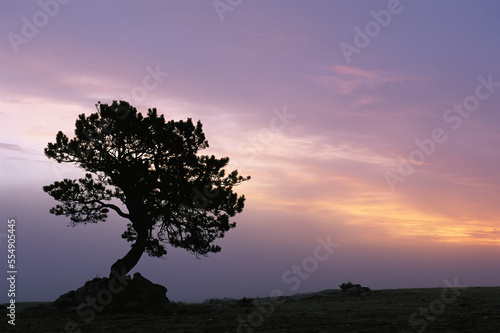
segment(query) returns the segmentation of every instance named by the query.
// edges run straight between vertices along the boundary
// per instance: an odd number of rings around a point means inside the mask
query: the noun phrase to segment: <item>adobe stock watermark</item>
[[[272,111],[273,115],[269,121],[268,126],[263,127],[255,134],[247,138],[244,142],[239,145],[237,149],[239,153],[246,155],[245,159],[249,161],[253,160],[259,152],[261,152],[267,148],[275,139],[277,134],[281,132],[290,124],[290,120],[297,116],[288,112],[286,106],[284,106],[281,111],[275,108]],[[242,163],[235,162],[233,165],[235,168]]]
[[[443,314],[447,307],[449,305],[457,300],[457,298],[460,294],[460,288],[465,288],[468,286],[462,286],[458,284],[458,277],[455,277],[453,283],[446,279],[443,282],[447,287],[442,290],[439,298],[437,298],[430,302],[429,307],[420,307],[417,312],[412,313],[409,318],[408,321],[413,329],[414,329],[419,333],[423,333],[427,328],[430,322],[435,321],[438,316]],[[406,330],[401,333],[408,333]]]
[[[105,308],[108,305],[112,302],[114,295],[121,293],[129,283],[126,275],[124,269],[122,269],[122,274],[113,269],[111,273],[112,278],[108,279],[108,283],[107,288],[100,289],[97,293],[95,297],[87,297],[86,300],[79,304],[76,308],[76,313],[80,318],[81,316],[84,323],[88,324],[94,320],[96,313],[102,312]],[[71,320],[66,323],[64,328],[66,333],[80,333],[83,332],[76,321]]]
[[[213,0],[212,4],[221,22],[225,20],[224,16],[226,12],[233,12],[235,8],[242,4],[244,0]]]
[[[399,154],[398,158],[399,164],[394,170],[384,172],[384,177],[390,189],[394,192],[396,184],[403,182],[414,173],[417,167],[425,163],[428,158],[437,151],[437,146],[447,141],[448,137],[446,130],[440,127],[436,127],[431,131],[429,136],[421,140],[415,138],[414,142],[417,148],[410,152],[407,159]],[[451,127],[451,129],[456,130],[460,128],[464,119],[468,119],[473,113],[479,109],[481,103],[488,99],[495,91],[497,87],[500,87],[500,82],[494,81],[491,73],[486,78],[482,75],[478,77],[479,84],[476,87],[473,94],[466,96],[461,103],[456,103],[450,108],[444,111],[442,117],[443,121]]]
[[[192,190],[193,193],[191,205],[183,204],[179,204],[179,214],[189,222],[193,221],[193,217],[198,210],[207,208],[210,203],[210,200],[214,199],[218,196],[220,192],[219,188],[220,182],[213,181],[206,183],[203,187],[203,194],[199,189],[195,187]]]
[[[164,80],[164,79],[170,75],[168,72],[164,72],[160,70],[160,64],[156,64],[154,69],[149,65],[145,67],[147,74],[145,74],[142,80],[142,84],[134,86],[131,90],[129,94],[121,94],[121,98],[126,101],[133,105],[134,104],[143,102],[147,98],[148,92],[153,90],[157,88]]]
[[[68,4],[70,0],[39,0],[38,4],[41,9],[32,15],[31,19],[25,16],[21,17],[22,24],[20,34],[8,32],[7,37],[15,53],[19,53],[19,46],[22,44],[26,44],[32,39],[38,35],[40,29],[46,26],[49,22],[50,18],[54,18],[60,11],[60,5]]]
[[[106,135],[111,135],[117,128],[113,125],[108,126],[99,130],[91,128],[90,131],[85,129],[81,132],[90,142],[99,140],[103,143],[106,139]],[[78,156],[79,159],[84,159],[93,151],[85,149],[78,145],[75,149],[68,147],[67,153],[74,156],[74,157]],[[52,165],[52,169],[58,178],[63,178],[63,175],[73,170],[66,165],[62,166],[58,163]],[[126,119],[130,113],[129,109],[123,105],[120,105],[118,109],[119,114],[118,119],[122,120]],[[95,105],[99,114],[101,102],[100,101]]]
[[[390,23],[394,15],[398,15],[403,11],[404,7],[401,5],[400,0],[389,0],[386,7],[388,9],[383,9],[379,11],[371,10],[370,13],[373,18],[364,25],[364,29],[361,29],[358,25],[353,28],[354,31],[353,44],[342,41],[339,46],[348,64],[350,64],[352,60],[352,56],[355,54],[360,54],[362,49],[366,48],[371,42],[371,41],[381,33],[382,29],[387,27]]]
[[[316,240],[318,244],[314,249],[312,256],[305,257],[300,264],[295,264],[281,274],[281,278],[282,282],[289,287],[289,291],[295,291],[300,287],[301,283],[309,278],[318,268],[320,262],[324,262],[331,257],[340,244],[332,242],[330,234],[326,239],[319,237]],[[266,318],[270,317],[276,309],[276,306],[282,304],[284,300],[278,298],[284,295],[283,289],[274,289],[270,294],[271,301],[252,301],[256,309],[247,315],[246,318],[238,317],[239,324],[237,328],[237,333],[246,332],[252,332],[263,324]]]
[[[169,72],[165,72],[160,69],[160,64],[156,64],[154,69],[149,65],[145,67],[146,74],[143,76],[141,84],[135,86],[131,89],[129,94],[121,94],[121,99],[130,103],[131,106],[137,103],[143,102],[147,98],[148,92],[154,90],[163,82],[165,78],[169,76]],[[115,131],[115,127],[109,127],[99,132],[95,131],[94,132],[84,131],[83,134],[90,140],[98,139],[103,141],[105,135],[110,135]],[[58,162],[57,166],[53,164],[52,169],[58,178],[63,178],[64,174],[71,172],[72,169],[65,166],[60,166]],[[122,113],[119,117],[120,121],[126,119],[130,113],[128,109],[123,108],[118,110]],[[80,156],[88,154],[89,152],[83,150],[78,147],[77,152]],[[95,106],[98,108],[99,103]]]

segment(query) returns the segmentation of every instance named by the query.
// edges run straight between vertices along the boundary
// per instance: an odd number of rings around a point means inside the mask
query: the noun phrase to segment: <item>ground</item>
[[[271,299],[214,300],[200,304],[175,303],[147,310],[134,307],[118,310],[105,309],[93,318],[93,313],[87,312],[80,316],[73,312],[57,310],[49,303],[28,307],[16,314],[16,327],[7,324],[5,317],[0,326],[1,332],[65,332],[65,325],[72,321],[76,322],[81,332],[218,332],[419,332],[500,332],[500,287],[469,287],[465,288],[400,289],[367,291],[356,290],[344,292],[337,290],[326,290],[321,292]]]

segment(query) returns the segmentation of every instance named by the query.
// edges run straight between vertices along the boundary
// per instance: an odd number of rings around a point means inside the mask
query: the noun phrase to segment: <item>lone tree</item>
[[[60,163],[73,163],[87,171],[84,179],[65,179],[43,187],[44,191],[61,203],[50,209],[51,214],[71,217],[70,225],[103,222],[107,219],[109,210],[128,220],[127,228],[121,237],[133,243],[129,252],[111,266],[111,272],[125,275],[136,265],[144,252],[153,257],[163,257],[167,252],[164,245],[183,248],[197,255],[205,256],[211,252],[220,252],[220,246],[211,244],[216,238],[220,238],[236,224],[229,219],[242,211],[245,198],[233,192],[233,187],[251,178],[239,176],[236,170],[226,175],[224,168],[230,159],[226,157],[218,159],[213,156],[197,155],[198,151],[209,147],[199,120],[195,126],[191,119],[166,122],[164,116],[158,114],[156,109],[150,109],[145,117],[125,101],[114,101],[111,105],[96,103],[97,112],[87,116],[80,114],[76,122],[75,137],[71,140],[59,130],[55,143],[49,143],[44,151],[46,156]]]

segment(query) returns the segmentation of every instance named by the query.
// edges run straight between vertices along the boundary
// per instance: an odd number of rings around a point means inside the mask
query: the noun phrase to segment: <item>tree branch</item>
[[[106,204],[99,200],[95,201],[100,204],[101,204],[101,208],[110,208],[117,212],[119,216],[129,219],[130,215],[126,213],[125,213],[117,206],[113,204]]]

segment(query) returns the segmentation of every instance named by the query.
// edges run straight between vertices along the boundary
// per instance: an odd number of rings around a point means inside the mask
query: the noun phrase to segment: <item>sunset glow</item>
[[[244,212],[234,218],[239,225],[221,240],[222,252],[199,261],[179,250],[168,248],[168,261],[143,257],[136,270],[169,288],[168,296],[175,300],[199,301],[211,297],[267,296],[274,287],[284,289],[280,274],[292,264],[310,256],[318,237],[330,236],[340,246],[296,292],[335,288],[347,280],[363,282],[373,289],[396,287],[433,287],[457,276],[464,285],[498,285],[500,249],[500,72],[498,64],[500,57],[500,3],[493,1],[400,1],[401,11],[391,16],[389,23],[367,37],[357,36],[374,17],[371,11],[387,10],[389,1],[243,1],[230,12],[219,13],[210,1],[133,2],[127,1],[73,1],[58,5],[58,12],[31,32],[23,25],[45,9],[37,2],[5,2],[0,15],[2,28],[0,118],[1,219],[15,218],[18,222],[20,300],[52,300],[96,275],[105,276],[111,264],[131,246],[119,237],[127,223],[115,214],[104,224],[67,228],[68,218],[52,216],[48,211],[55,203],[41,188],[59,179],[80,177],[82,170],[46,159],[42,151],[60,130],[72,137],[78,114],[95,112],[95,104],[124,99],[145,115],[148,108],[155,108],[168,119],[200,119],[210,146],[204,153],[230,157],[229,168],[253,178],[235,190],[247,198]],[[347,57],[340,46],[344,41],[359,50]],[[193,275],[200,278],[199,285],[192,287]]]

